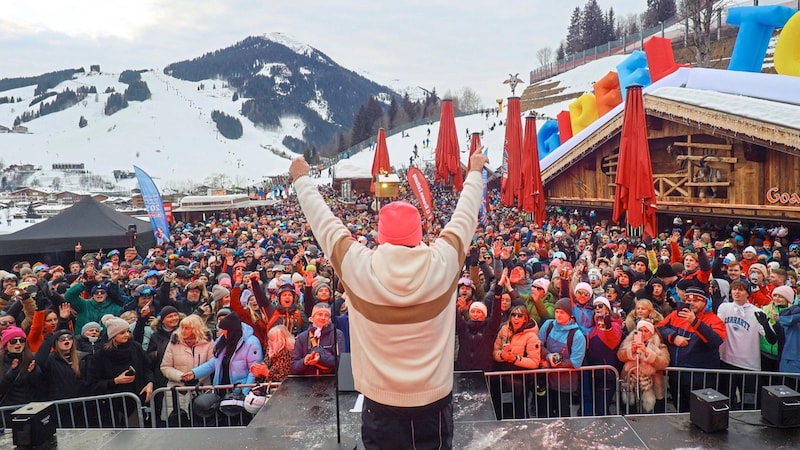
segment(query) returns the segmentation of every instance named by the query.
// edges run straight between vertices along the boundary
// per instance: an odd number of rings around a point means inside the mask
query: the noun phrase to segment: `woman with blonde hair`
[[[634,331],[639,321],[646,320],[655,326],[657,324],[663,319],[663,315],[656,310],[652,302],[647,299],[640,299],[636,301],[635,308],[626,316],[624,324],[623,333],[626,336]]]
[[[295,344],[295,337],[291,334],[286,326],[281,324],[275,326],[269,330],[267,334],[268,340],[268,352],[263,363],[254,365],[250,370],[256,377],[258,381],[270,381],[281,382],[290,374],[292,358]]]
[[[166,348],[160,367],[161,372],[168,380],[167,387],[201,384],[208,384],[209,377],[201,378],[198,382],[184,383],[181,379],[182,375],[212,358],[214,346],[211,333],[206,326],[206,322],[202,317],[192,314],[184,318],[180,323],[177,329],[171,336],[170,341]],[[179,392],[179,407],[185,411],[189,411],[190,397],[189,392]],[[167,411],[173,411],[172,396],[166,395]],[[162,416],[162,420],[166,420],[167,416]]]

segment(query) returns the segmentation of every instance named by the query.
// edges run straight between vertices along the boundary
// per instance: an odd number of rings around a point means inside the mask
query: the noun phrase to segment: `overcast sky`
[[[36,75],[55,70],[100,64],[103,70],[162,68],[171,62],[198,57],[204,53],[229,46],[249,36],[279,32],[316,48],[347,68],[372,73],[376,81],[399,79],[407,84],[437,89],[440,94],[469,87],[477,91],[486,104],[510,95],[510,90],[501,83],[511,72],[528,82],[528,72],[538,66],[536,51],[545,46],[555,49],[564,37],[572,9],[585,6],[586,0],[524,0],[515,2],[410,0],[393,1],[299,0],[27,0],[5,2],[0,10],[0,78]],[[597,0],[603,12],[613,5],[616,17],[646,10],[646,0]],[[518,96],[525,85],[517,87]]]

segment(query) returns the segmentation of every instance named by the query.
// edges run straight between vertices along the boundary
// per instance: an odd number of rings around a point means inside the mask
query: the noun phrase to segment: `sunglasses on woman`
[[[63,335],[58,337],[57,341],[60,342],[73,341],[74,337],[70,335]]]
[[[523,317],[526,315],[523,313],[516,312],[509,315],[512,317]]]
[[[26,338],[22,338],[21,337],[17,338],[13,338],[8,341],[8,343],[14,345],[27,342],[26,341]]]

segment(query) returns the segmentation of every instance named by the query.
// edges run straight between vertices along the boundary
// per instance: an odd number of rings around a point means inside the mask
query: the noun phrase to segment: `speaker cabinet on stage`
[[[784,428],[800,426],[800,393],[797,392],[783,385],[776,385],[772,386],[763,386],[761,394],[762,398],[761,407],[762,417],[774,426]]]
[[[33,447],[41,445],[56,433],[57,421],[56,410],[55,405],[51,402],[32,402],[11,413],[11,424],[13,444],[19,447]]]
[[[702,430],[709,433],[728,429],[729,417],[729,398],[713,389],[709,388],[691,391],[690,404],[690,418],[691,422]]]

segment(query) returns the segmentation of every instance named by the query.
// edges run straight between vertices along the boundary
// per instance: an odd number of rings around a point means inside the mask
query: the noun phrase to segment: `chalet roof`
[[[725,135],[791,154],[800,156],[797,144],[800,140],[800,78],[771,74],[762,74],[699,68],[683,68],[643,89],[646,115],[692,124],[707,130],[712,134]],[[599,146],[621,132],[624,104],[620,104],[564,143],[541,161],[542,179],[546,183],[593,151]]]

